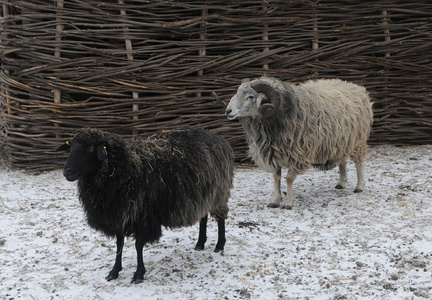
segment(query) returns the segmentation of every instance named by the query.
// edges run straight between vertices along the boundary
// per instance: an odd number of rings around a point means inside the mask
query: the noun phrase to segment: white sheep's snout
[[[230,120],[234,120],[236,117],[237,116],[229,106],[228,106],[225,112],[226,117]]]
[[[235,97],[238,95],[235,95],[231,100],[226,108],[225,113],[226,117],[230,120],[233,120],[239,117],[241,117],[245,116],[243,112],[245,111],[244,103],[242,103],[240,102],[238,97]]]

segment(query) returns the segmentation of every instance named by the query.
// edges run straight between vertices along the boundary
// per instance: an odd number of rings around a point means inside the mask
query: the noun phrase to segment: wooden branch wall
[[[211,97],[210,92],[215,90],[224,101],[228,102],[243,78],[252,78],[267,74],[287,81],[298,82],[314,78],[342,78],[366,86],[374,100],[375,121],[370,139],[370,144],[423,144],[432,142],[432,4],[430,0],[416,1],[388,0],[370,1],[250,1],[206,0],[202,1],[52,0],[3,0],[1,8],[1,71],[0,140],[9,150],[11,166],[34,171],[42,171],[58,168],[64,163],[65,155],[55,152],[56,147],[83,126],[97,127],[126,137],[185,126],[199,126],[216,132],[228,139],[234,149],[238,163],[248,161],[244,133],[239,123],[226,120],[223,110]]]

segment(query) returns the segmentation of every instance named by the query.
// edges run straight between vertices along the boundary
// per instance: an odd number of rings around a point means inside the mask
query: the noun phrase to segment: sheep
[[[216,219],[218,227],[218,238],[214,252],[224,251],[225,240],[225,222],[228,212],[228,201],[233,180],[234,158],[232,149],[225,139],[206,130],[193,128],[159,132],[149,136],[124,139],[114,134],[94,129],[86,128],[80,130],[71,140],[60,146],[57,150],[71,150],[62,173],[68,181],[77,181],[79,198],[85,212],[88,225],[110,237],[116,237],[117,250],[114,266],[106,278],[109,281],[117,278],[122,268],[122,253],[125,236],[134,236],[137,255],[137,268],[131,283],[141,283],[144,279],[145,270],[142,253],[144,245],[158,241],[161,236],[162,226],[169,229],[193,225],[199,221],[199,235],[195,250],[203,250],[206,239],[206,232],[208,213]]]
[[[335,188],[340,189],[346,188],[347,176],[346,159],[350,158],[354,161],[357,173],[357,184],[354,193],[362,192],[364,188],[364,168],[363,163],[366,153],[367,141],[373,120],[372,103],[365,88],[356,84],[336,79],[310,80],[297,86],[271,77],[264,76],[252,81],[244,80],[238,88],[237,92],[231,99],[225,111],[226,117],[230,120],[239,119],[245,131],[249,149],[249,154],[253,161],[261,168],[273,174],[274,182],[274,197],[268,206],[272,208],[279,207],[292,210],[293,200],[293,183],[297,175],[305,172],[313,166],[323,170],[339,166],[339,181]],[[281,168],[288,168],[286,179],[287,185],[287,195],[283,201],[281,192]]]

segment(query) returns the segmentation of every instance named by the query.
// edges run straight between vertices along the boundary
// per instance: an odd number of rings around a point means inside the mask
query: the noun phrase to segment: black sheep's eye
[[[94,153],[96,151],[96,147],[93,145],[92,145],[88,147],[87,151],[90,153]]]

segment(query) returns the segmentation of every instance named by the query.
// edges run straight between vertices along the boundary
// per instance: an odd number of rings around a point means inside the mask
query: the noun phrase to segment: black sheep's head
[[[100,136],[97,135],[98,131],[94,130],[82,130],[76,134],[72,141],[68,141],[57,149],[58,151],[65,150],[71,150],[63,170],[63,174],[68,181],[74,181],[85,176],[95,174],[100,167],[102,162],[106,159],[108,154],[106,142],[100,139]]]

